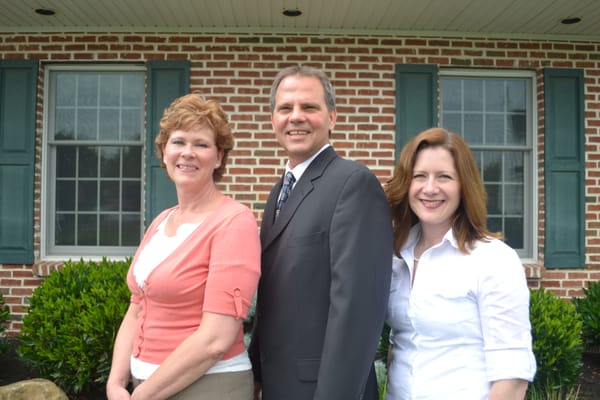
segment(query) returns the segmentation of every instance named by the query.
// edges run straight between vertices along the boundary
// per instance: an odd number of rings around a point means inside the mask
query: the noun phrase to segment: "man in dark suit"
[[[390,209],[379,181],[364,165],[339,157],[329,142],[336,120],[335,95],[329,79],[319,70],[304,66],[286,68],[278,74],[272,86],[270,101],[273,126],[277,139],[288,155],[287,172],[293,173],[296,182],[289,185],[282,179],[272,190],[266,205],[261,226],[262,274],[258,290],[255,326],[250,352],[258,388],[262,388],[262,400],[378,400],[377,383],[373,364],[385,314],[389,292],[393,251]],[[282,193],[282,186],[293,188],[289,195]]]

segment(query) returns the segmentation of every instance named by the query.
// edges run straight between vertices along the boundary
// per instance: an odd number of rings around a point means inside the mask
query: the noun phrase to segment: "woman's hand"
[[[528,383],[526,380],[518,379],[508,379],[504,380],[493,381],[489,396],[489,400],[520,400],[524,399],[527,391]]]
[[[120,386],[116,384],[109,384],[106,388],[107,399],[110,400],[129,400],[132,398],[131,397],[128,391],[125,387]]]
[[[253,400],[261,400],[262,396],[262,386],[260,383],[256,382],[255,381],[254,388],[254,395]]]

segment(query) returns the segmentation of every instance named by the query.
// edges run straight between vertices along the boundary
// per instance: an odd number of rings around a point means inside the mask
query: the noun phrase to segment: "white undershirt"
[[[201,222],[197,223],[187,223],[181,224],[177,229],[175,236],[167,236],[164,231],[167,223],[174,211],[174,209],[161,223],[157,228],[157,231],[141,251],[134,266],[133,274],[140,288],[144,291],[145,282],[152,271],[161,263],[199,226]]]

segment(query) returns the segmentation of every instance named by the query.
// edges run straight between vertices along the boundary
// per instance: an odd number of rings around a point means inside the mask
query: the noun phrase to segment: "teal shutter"
[[[32,264],[34,260],[33,248],[34,182],[36,102],[38,63],[32,60],[0,60],[0,264]]]
[[[568,69],[545,69],[544,74],[545,102],[545,148],[544,152],[545,184],[545,267],[550,268],[556,267],[567,268],[581,268],[585,263],[585,174],[584,117],[584,87],[582,70]]]
[[[437,65],[398,64],[395,72],[396,90],[396,159],[402,148],[410,139],[423,130],[433,127],[438,125],[437,110],[437,87],[438,83],[437,70]]]
[[[165,108],[176,98],[188,93],[190,89],[190,70],[189,61],[149,61],[147,65],[147,80],[148,84],[146,149],[146,172],[145,227],[163,210],[177,203],[175,187],[168,177],[165,170],[160,167],[160,163],[156,156],[154,141],[159,131],[159,124]]]

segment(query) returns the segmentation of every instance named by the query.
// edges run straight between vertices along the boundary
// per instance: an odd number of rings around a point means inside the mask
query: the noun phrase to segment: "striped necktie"
[[[275,214],[275,218],[277,218],[280,212],[288,198],[290,194],[295,181],[295,178],[291,171],[286,173],[283,181],[283,185],[277,201],[277,205]]]

